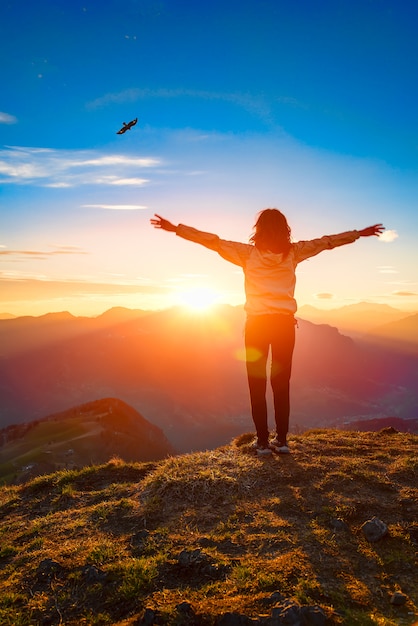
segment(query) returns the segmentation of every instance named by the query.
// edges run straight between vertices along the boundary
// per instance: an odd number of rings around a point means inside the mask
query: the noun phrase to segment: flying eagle
[[[116,134],[123,134],[128,130],[129,130],[134,126],[135,126],[138,120],[138,118],[136,118],[128,123],[123,122],[123,126],[122,127]]]

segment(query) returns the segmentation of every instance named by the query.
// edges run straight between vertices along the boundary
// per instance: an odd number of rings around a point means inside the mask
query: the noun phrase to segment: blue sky
[[[181,294],[203,286],[213,290],[221,300],[236,303],[244,300],[240,272],[208,252],[148,226],[153,212],[219,234],[225,238],[247,241],[257,212],[267,206],[278,206],[288,217],[296,241],[383,222],[389,231],[387,241],[363,240],[299,266],[297,296],[300,304],[334,307],[363,299],[417,311],[418,85],[418,4],[401,0],[295,0],[151,1],[9,0],[0,4],[1,95],[0,100],[0,312],[37,315],[50,311],[70,310],[74,314],[97,314],[112,306],[163,307],[177,302]],[[122,124],[138,116],[138,124],[124,135],[115,134]]]

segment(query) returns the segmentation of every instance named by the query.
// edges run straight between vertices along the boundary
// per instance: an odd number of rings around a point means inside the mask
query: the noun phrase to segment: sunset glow
[[[179,295],[179,301],[180,305],[184,306],[190,310],[196,312],[196,313],[208,311],[219,301],[219,294],[215,291],[209,288],[203,287],[195,287],[182,292]]]
[[[333,308],[365,300],[409,311],[418,310],[418,222],[417,81],[418,47],[415,4],[384,0],[377,4],[351,1],[295,4],[275,0],[197,3],[121,0],[117,3],[55,3],[26,1],[0,3],[0,23],[4,25],[0,46],[4,61],[0,68],[1,84],[6,85],[0,107],[0,315],[38,315],[66,309],[74,315],[97,315],[114,306],[161,310],[179,303],[179,292],[185,306],[201,311],[218,301],[233,304],[244,303],[242,271],[209,251],[149,227],[154,213],[234,241],[248,242],[257,213],[265,207],[278,207],[288,218],[294,242],[384,223],[385,235],[310,259],[297,269],[297,304]],[[204,276],[197,292],[185,275]],[[123,134],[117,134],[123,123],[137,118],[137,123]]]

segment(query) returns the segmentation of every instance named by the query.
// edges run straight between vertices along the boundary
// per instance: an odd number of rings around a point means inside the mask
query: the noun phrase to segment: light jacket
[[[299,263],[324,251],[356,241],[360,236],[359,232],[355,230],[311,240],[292,243],[289,252],[286,256],[268,251],[261,251],[255,245],[223,240],[214,234],[203,232],[191,227],[179,224],[176,229],[176,235],[204,246],[215,251],[224,259],[242,267],[245,278],[245,288],[246,298],[245,309],[248,315],[283,314],[294,314],[298,308],[294,296],[296,281],[295,269]]]

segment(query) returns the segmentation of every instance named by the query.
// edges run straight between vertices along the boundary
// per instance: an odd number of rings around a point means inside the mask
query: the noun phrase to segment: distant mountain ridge
[[[119,307],[115,307],[96,317],[76,317],[67,311],[45,314],[41,316],[32,316],[12,317],[5,319],[0,319],[0,357],[6,355],[38,348],[49,342],[61,341],[106,328],[136,319],[144,315],[150,315],[149,311],[136,310]]]
[[[378,304],[366,302],[355,303],[338,308],[330,309],[321,309],[308,305],[301,306],[298,311],[298,315],[303,318],[314,323],[324,324],[329,324],[336,327],[342,332],[354,333],[355,335],[378,334],[378,328],[385,324],[394,323],[415,315],[415,313],[405,312],[385,304]]]
[[[77,318],[68,314],[0,320],[0,426],[34,420],[98,398],[119,398],[137,410],[162,430],[175,449],[181,452],[213,448],[254,427],[250,416],[243,347],[244,312],[242,307],[219,306],[210,314],[196,315],[179,308],[160,311],[113,309],[96,318]],[[295,433],[314,427],[338,427],[347,422],[391,416],[407,420],[418,418],[418,376],[417,355],[399,349],[397,344],[372,343],[344,335],[336,327],[315,324],[299,317],[291,387],[291,427]]]
[[[408,420],[391,416],[393,417],[385,417],[370,419],[366,419],[355,421],[355,420],[349,423],[340,425],[341,430],[367,432],[379,432],[382,430],[387,429],[396,431],[400,433],[407,433],[418,434],[418,418]]]
[[[413,351],[418,355],[418,313],[416,313],[407,317],[380,325],[372,329],[365,339],[371,338],[375,341],[385,342],[386,344],[398,346],[401,345],[408,351]]]

